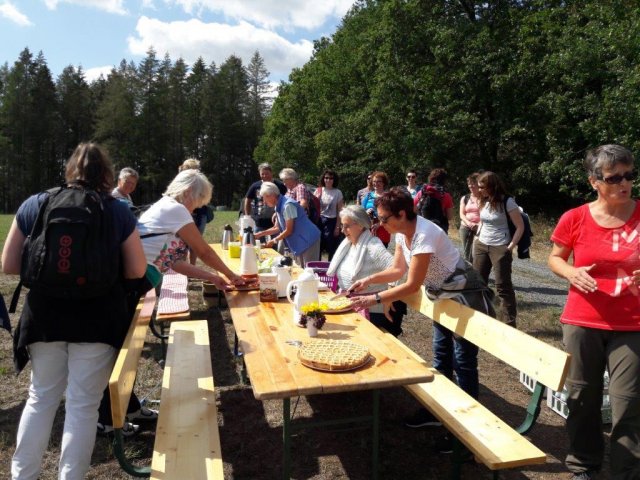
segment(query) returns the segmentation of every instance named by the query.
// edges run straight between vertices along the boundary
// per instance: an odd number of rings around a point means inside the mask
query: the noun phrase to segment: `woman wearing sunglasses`
[[[485,283],[488,283],[490,272],[494,270],[496,291],[501,300],[501,308],[500,319],[511,326],[516,327],[517,307],[515,293],[512,282],[512,271],[513,251],[524,232],[524,222],[518,206],[513,198],[508,196],[502,180],[493,172],[488,171],[481,173],[477,180],[480,199],[479,207],[481,224],[478,229],[477,238],[473,245],[473,267],[482,277]],[[512,236],[509,230],[507,214],[517,229]]]
[[[572,358],[566,382],[569,413],[566,424],[569,438],[569,449],[565,463],[575,479],[590,479],[601,467],[605,450],[600,409],[603,398],[603,377],[606,367],[610,375],[609,391],[613,418],[610,437],[610,460],[611,478],[638,478],[640,474],[640,319],[640,209],[637,201],[632,198],[632,188],[636,175],[633,154],[620,145],[603,145],[588,152],[584,163],[590,184],[597,195],[595,200],[568,211],[560,219],[551,237],[553,247],[548,262],[552,271],[570,283],[567,301],[561,317],[564,345]]]
[[[404,187],[394,187],[390,191],[382,193],[375,201],[378,219],[391,234],[395,234],[395,252],[392,265],[383,271],[371,274],[353,283],[349,290],[359,292],[374,284],[385,284],[399,280],[406,274],[407,281],[380,293],[351,297],[354,308],[368,308],[381,303],[388,305],[414,293],[423,287],[430,299],[450,298],[494,317],[492,302],[493,295],[479,276],[461,256],[458,250],[444,231],[429,220],[417,215],[414,210],[413,199]],[[477,364],[478,347],[463,338],[454,336],[452,332],[434,321],[433,348],[433,364],[436,369],[451,379],[455,370],[458,385],[472,397],[477,398],[479,386]],[[440,423],[426,410],[422,408],[405,423],[410,427],[434,426]],[[443,452],[450,448],[450,439],[446,437],[439,447]]]

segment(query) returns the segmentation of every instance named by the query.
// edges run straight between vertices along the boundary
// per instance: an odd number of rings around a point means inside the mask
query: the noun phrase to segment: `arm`
[[[131,279],[142,278],[145,274],[147,264],[143,248],[137,228],[136,227],[129,236],[121,245],[121,249],[123,265],[123,274],[126,279]]]
[[[179,229],[177,233],[182,240],[196,253],[197,257],[204,262],[208,266],[222,273],[233,283],[243,283],[241,277],[228,268],[226,265],[209,245],[205,241],[193,222],[191,222]],[[178,265],[180,262],[176,262]]]
[[[518,243],[524,231],[524,222],[521,214],[519,208],[516,208],[508,212],[508,214],[516,229],[510,242],[507,247],[509,250],[513,250],[513,249]]]
[[[389,304],[394,301],[408,296],[418,291],[422,286],[428,270],[432,254],[415,254],[411,259],[406,282],[385,291],[378,293],[382,303]],[[366,308],[376,304],[376,299],[374,295],[366,295],[368,296],[354,297],[351,298],[352,304],[358,308]],[[404,264],[404,259],[401,251],[401,247],[397,246],[394,258],[394,263],[391,269],[397,268],[398,258],[398,252],[400,255],[400,259]],[[384,283],[388,279],[379,277],[386,272],[384,271],[367,278],[373,279],[373,283]]]
[[[20,274],[22,252],[26,238],[19,228],[16,219],[14,218],[9,231],[2,253],[2,271],[6,274]]]
[[[247,197],[245,197],[244,200],[243,210],[245,215],[251,215],[251,199],[250,199]]]
[[[344,203],[343,199],[340,199],[337,204],[336,211],[336,225],[334,231],[334,236],[337,237],[340,235],[341,229],[341,219],[339,214],[344,207]]]
[[[583,293],[589,293],[597,290],[597,282],[588,273],[595,265],[579,267],[575,267],[567,262],[572,252],[570,248],[554,242],[551,253],[548,259],[548,264],[553,273],[568,280],[573,286]]]
[[[271,227],[271,228],[263,230],[259,232],[256,232],[254,235],[255,238],[260,238],[267,235],[277,235],[280,231],[279,226],[275,225]]]
[[[191,264],[188,262],[182,260],[174,263],[172,266],[173,270],[189,277],[198,278],[212,283],[221,290],[226,290],[230,287],[225,280],[220,276],[212,272],[203,269]]]
[[[276,230],[274,233],[280,233],[275,237],[273,237],[270,241],[265,244],[267,247],[271,247],[292,234],[294,230],[294,223],[296,219],[292,218],[285,221],[285,230],[281,232],[275,226]]]
[[[453,222],[454,216],[454,208],[452,207],[445,209],[446,216],[450,224]]]
[[[356,292],[364,289],[369,285],[373,283],[377,284],[394,282],[400,279],[405,274],[407,267],[402,252],[402,248],[398,245],[396,245],[393,261],[390,267],[379,272],[354,282],[348,291]]]
[[[467,228],[471,228],[471,227],[467,222],[465,212],[464,195],[460,200],[459,210],[459,214],[461,225],[467,227]]]

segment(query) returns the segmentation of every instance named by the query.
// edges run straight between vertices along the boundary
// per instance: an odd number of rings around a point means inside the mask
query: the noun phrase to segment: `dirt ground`
[[[202,296],[201,283],[190,283],[190,299],[193,319],[208,318],[225,476],[229,479],[264,480],[280,478],[282,459],[282,403],[278,401],[259,401],[254,398],[251,388],[240,381],[239,364],[233,354],[233,328],[227,309],[217,307],[217,299]],[[450,455],[436,454],[433,441],[445,431],[441,428],[410,429],[403,425],[402,419],[416,409],[417,403],[402,387],[383,391],[381,400],[380,479],[434,479],[449,478]],[[369,430],[342,432],[320,429],[306,432],[293,439],[292,479],[340,479],[363,480],[371,478]],[[530,393],[519,381],[518,372],[482,351],[480,357],[481,402],[512,426],[520,425]],[[12,372],[10,337],[3,330],[0,335],[0,478],[9,478],[10,457],[15,447],[15,436],[28,385],[28,370],[17,377]],[[556,480],[569,477],[562,463],[567,445],[563,419],[544,404],[536,425],[526,437],[549,455],[546,465],[509,470],[500,475],[506,479]],[[349,411],[368,411],[371,404],[371,392],[318,396],[291,400],[295,418],[333,416]],[[158,363],[161,355],[159,341],[150,335],[141,359],[137,390],[141,397],[152,399],[159,395],[158,383],[161,377],[161,368]],[[402,340],[427,360],[431,358],[431,322],[419,314],[411,313],[405,320]],[[88,479],[124,479],[130,477],[122,472],[112,454],[108,438],[98,437]],[[549,314],[530,305],[519,320],[519,327],[533,336],[557,345],[559,341],[559,330],[540,321],[540,317]],[[146,425],[138,436],[128,441],[128,455],[139,459],[141,465],[148,464],[153,447],[154,427]],[[59,451],[63,411],[62,406],[54,424],[54,432],[46,456],[41,480],[56,479],[56,464]],[[471,463],[463,466],[463,478],[472,479],[492,478],[492,472],[481,464]],[[0,288],[6,299],[13,287],[5,278]],[[598,478],[608,478],[605,473]]]

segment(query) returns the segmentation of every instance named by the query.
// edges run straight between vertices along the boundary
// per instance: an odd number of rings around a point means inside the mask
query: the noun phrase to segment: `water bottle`
[[[242,241],[242,245],[249,245],[254,246],[255,244],[255,238],[252,227],[251,226],[247,226],[244,230],[243,238]]]
[[[233,241],[233,231],[232,227],[228,224],[227,223],[224,227],[221,244],[222,249],[224,250],[228,250],[230,241]]]

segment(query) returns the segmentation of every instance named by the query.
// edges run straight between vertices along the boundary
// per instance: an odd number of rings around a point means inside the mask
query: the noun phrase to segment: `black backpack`
[[[524,231],[517,245],[517,255],[519,259],[526,259],[530,258],[530,248],[532,244],[531,238],[533,235],[528,214],[521,209],[518,209],[523,219],[524,227]],[[515,224],[512,221],[507,211],[507,201],[509,196],[505,195],[503,199],[503,209],[507,220],[509,231],[512,238],[516,230]]]
[[[418,204],[418,214],[434,223],[447,233],[449,227],[449,223],[443,209],[443,204],[444,192],[441,187],[437,187],[432,184],[425,184],[422,188],[421,193],[421,197]]]
[[[320,228],[322,224],[321,219],[321,203],[319,198],[315,196],[313,191],[305,185],[310,197],[308,202],[308,216],[311,221],[315,225]]]
[[[120,275],[120,248],[114,247],[115,237],[110,214],[105,210],[104,202],[116,201],[109,197],[102,198],[97,192],[75,184],[60,187],[49,191],[40,208],[31,232],[26,241],[22,254],[21,279],[14,297],[22,285],[52,297],[73,299],[98,297],[106,294],[117,281]]]

